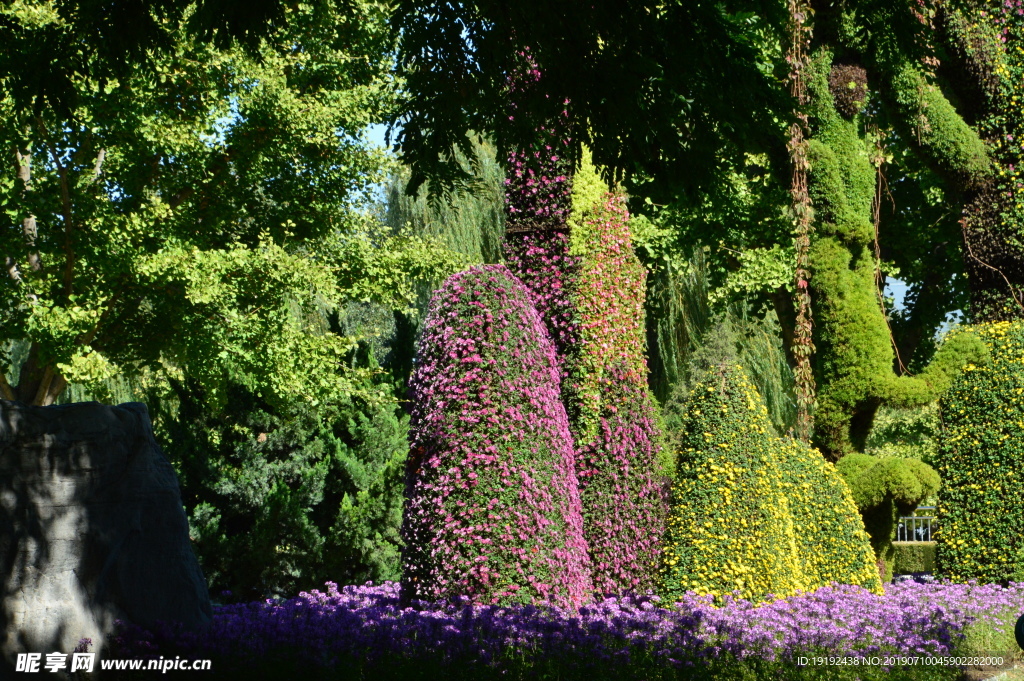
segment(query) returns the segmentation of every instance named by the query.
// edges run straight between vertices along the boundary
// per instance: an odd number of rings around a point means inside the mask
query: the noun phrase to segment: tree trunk
[[[67,386],[67,381],[52,365],[42,363],[38,344],[33,342],[27,357],[20,370],[18,385],[12,388],[13,400],[26,404],[38,406],[48,406],[54,403]]]

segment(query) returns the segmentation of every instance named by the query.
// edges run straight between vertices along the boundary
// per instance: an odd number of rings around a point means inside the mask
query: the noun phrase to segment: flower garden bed
[[[211,658],[211,678],[224,679],[535,679],[777,679],[796,678],[875,679],[957,679],[962,673],[958,667],[920,664],[887,669],[883,664],[850,664],[854,658],[914,657],[1002,653],[1010,650],[978,649],[1012,640],[1013,621],[1024,608],[1024,586],[922,584],[910,581],[887,586],[883,596],[858,587],[834,586],[760,605],[728,598],[716,606],[706,597],[690,595],[668,608],[651,596],[608,598],[575,611],[529,605],[506,607],[473,605],[459,600],[401,606],[398,583],[338,588],[328,583],[326,592],[313,591],[289,600],[219,606],[210,629],[198,635],[167,629],[152,631],[123,627],[108,655]],[[849,658],[846,664],[827,666],[799,663],[816,656]]]

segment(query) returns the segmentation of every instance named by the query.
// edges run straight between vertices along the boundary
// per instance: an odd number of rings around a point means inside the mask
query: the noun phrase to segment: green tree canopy
[[[6,74],[5,87],[21,107],[31,106],[38,113],[49,107],[67,115],[76,105],[82,80],[123,79],[139,69],[158,70],[160,57],[174,50],[177,30],[184,27],[198,39],[225,47],[235,42],[255,49],[263,37],[285,22],[285,4],[279,0],[176,0],[97,2],[90,0],[9,0],[0,9],[0,39],[6,47],[0,58],[0,73]]]
[[[475,0],[458,1],[404,0],[398,4],[391,23],[400,36],[399,67],[410,96],[391,121],[398,126],[397,147],[414,170],[409,186],[414,192],[426,178],[441,192],[467,177],[452,149],[458,146],[469,156],[468,130],[492,134],[500,151],[531,148],[539,121],[551,120],[567,106],[577,124],[571,137],[576,159],[583,143],[592,149],[594,162],[612,172],[642,173],[669,187],[704,188],[720,177],[724,150],[763,148],[782,131],[772,121],[790,105],[773,78],[773,62],[764,52],[765,43],[777,50],[786,24],[785,4],[774,0],[745,0],[723,3],[629,1],[565,2],[543,5]],[[526,72],[526,52],[544,75],[541,85],[516,94],[515,111],[510,108],[509,78]]]
[[[339,362],[355,341],[330,331],[324,319],[345,299],[378,299],[402,308],[412,301],[415,277],[436,278],[451,270],[454,258],[415,236],[373,236],[369,202],[371,185],[384,179],[391,165],[384,152],[365,144],[360,131],[384,116],[394,97],[385,9],[368,1],[343,12],[299,4],[285,10],[283,23],[260,43],[256,52],[220,48],[193,39],[182,26],[168,32],[169,48],[148,54],[148,66],[109,79],[73,75],[74,104],[65,112],[39,96],[25,104],[14,91],[21,68],[0,79],[0,146],[11,154],[8,172],[0,176],[0,202],[10,222],[0,233],[0,250],[6,265],[0,292],[0,341],[28,341],[31,347],[17,377],[0,375],[4,398],[50,404],[70,381],[89,384],[130,368],[164,362],[185,371],[214,397],[228,374],[258,392],[318,400],[343,392],[358,393],[364,383],[339,370]],[[26,10],[4,16],[41,40],[67,23],[57,14]],[[8,371],[11,357],[4,351],[0,363]]]

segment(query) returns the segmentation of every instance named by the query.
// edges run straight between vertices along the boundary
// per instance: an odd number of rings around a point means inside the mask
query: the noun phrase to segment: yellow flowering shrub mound
[[[801,443],[778,437],[770,424],[763,400],[740,366],[714,367],[692,391],[687,403],[660,575],[660,594],[674,602],[688,591],[718,596],[737,591],[741,597],[757,601],[820,587],[833,581],[881,589],[873,554],[851,495],[838,473],[820,454]]]
[[[855,584],[880,592],[881,586],[877,564],[870,537],[851,491],[835,466],[824,459],[819,451],[798,440],[790,438],[773,438],[771,446],[778,447],[781,474],[788,504],[796,530],[803,575],[807,590],[835,582],[843,584]]]
[[[942,575],[956,581],[978,580],[984,583],[1024,580],[1024,322],[997,322],[962,328],[957,333],[975,334],[988,346],[990,358],[986,366],[968,364],[940,402],[940,416],[943,427],[935,463],[944,485],[939,495],[937,541],[937,568]]]

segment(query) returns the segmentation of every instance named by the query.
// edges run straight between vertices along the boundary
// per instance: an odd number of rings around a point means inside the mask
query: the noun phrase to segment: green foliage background
[[[396,99],[385,7],[373,2],[282,5],[280,20],[247,46],[210,44],[175,22],[156,16],[158,39],[134,67],[111,75],[100,55],[82,51],[84,61],[67,65],[74,91],[59,100],[21,98],[19,68],[0,74],[0,139],[17,161],[0,178],[0,204],[10,222],[0,233],[0,250],[7,259],[0,290],[0,387],[31,403],[45,371],[57,386],[45,400],[146,401],[160,442],[178,472],[195,548],[214,594],[230,590],[236,600],[291,594],[334,581],[397,579],[402,486],[407,424],[396,401],[392,317],[416,309],[424,286],[459,269],[465,259],[425,230],[392,230],[382,223],[373,189],[398,169],[392,157],[365,141],[365,126],[383,118]],[[1,31],[15,31],[8,46],[24,55],[35,44],[73,41],[88,13],[69,17],[61,7],[18,2],[4,6]]]
[[[171,381],[171,394],[150,396],[159,440],[178,470],[192,538],[214,598],[228,590],[230,600],[251,600],[274,596],[289,596],[331,580],[352,583],[399,579],[400,573],[398,530],[401,518],[408,418],[397,412],[395,404],[371,404],[356,399],[344,405],[314,411],[297,404],[288,409],[275,408],[238,383],[231,386],[225,410],[212,410],[195,382]]]

